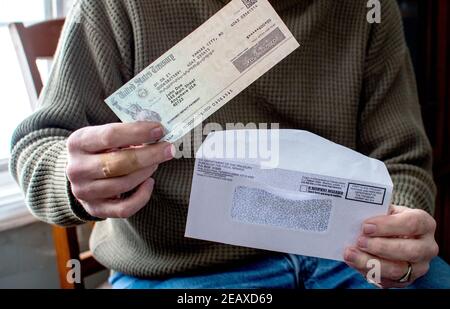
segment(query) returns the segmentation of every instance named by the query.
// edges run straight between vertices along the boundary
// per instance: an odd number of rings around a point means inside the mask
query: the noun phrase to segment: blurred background
[[[27,211],[21,193],[8,174],[7,167],[11,134],[19,122],[31,113],[32,109],[20,65],[8,26],[13,22],[23,22],[25,26],[39,22],[64,17],[75,0],[0,0],[0,67],[2,71],[0,75],[0,88],[4,109],[0,115],[0,288],[59,288],[61,271],[56,252],[60,255],[62,249],[76,255],[86,250],[90,226],[78,228],[75,235],[60,230],[56,242],[54,240],[55,231],[50,226],[36,221]],[[449,120],[450,76],[450,55],[447,48],[450,41],[450,3],[446,0],[398,0],[403,16],[407,41],[410,48],[415,69],[425,125],[434,149],[434,173],[439,192],[435,217],[438,222],[437,238],[441,249],[440,255],[450,263],[450,156],[449,152],[450,130]],[[82,285],[68,286],[92,288],[97,287],[105,281],[109,272],[105,270],[88,272]],[[52,60],[42,59],[37,62],[40,75],[45,84]],[[72,253],[72,245],[67,247],[65,243],[74,240],[79,244]]]

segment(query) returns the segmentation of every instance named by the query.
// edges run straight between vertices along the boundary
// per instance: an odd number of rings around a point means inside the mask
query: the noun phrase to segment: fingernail
[[[151,137],[154,139],[158,139],[162,137],[163,135],[163,129],[160,127],[156,128],[155,128],[150,131]]]
[[[344,257],[345,260],[349,262],[353,262],[356,261],[357,257],[357,252],[355,250],[351,249],[347,249],[345,252]]]
[[[359,247],[363,249],[367,248],[368,238],[364,237],[359,237],[358,242],[357,241],[358,247]]]
[[[171,159],[175,157],[176,151],[174,145],[171,144],[167,146],[165,150],[165,154],[167,159]]]
[[[363,230],[364,234],[370,235],[371,234],[375,233],[376,231],[376,225],[372,224],[364,224],[363,226]]]

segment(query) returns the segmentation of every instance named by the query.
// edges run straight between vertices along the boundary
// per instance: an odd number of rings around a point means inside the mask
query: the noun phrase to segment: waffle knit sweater
[[[385,162],[395,184],[393,203],[433,212],[435,191],[431,173],[431,149],[424,131],[410,57],[405,43],[399,9],[394,0],[381,1],[382,19],[380,24],[368,24],[366,1],[298,0],[276,0],[273,5],[301,45],[298,49],[208,119],[225,127],[225,123],[279,123],[280,127],[306,130]],[[34,215],[45,222],[65,226],[82,224],[92,219],[72,195],[65,171],[67,159],[66,140],[71,133],[83,127],[118,122],[117,118],[103,100],[223,7],[227,0],[82,0],[74,7],[65,25],[50,78],[41,96],[39,109],[19,125],[12,138],[11,172],[25,193],[27,204]],[[156,181],[154,194],[146,207],[129,219],[108,219],[97,223],[91,237],[90,245],[95,257],[108,268],[138,277],[164,277],[222,269],[253,258],[274,254],[269,252],[185,238],[184,234],[193,170],[194,159],[183,158],[162,164],[154,177]]]

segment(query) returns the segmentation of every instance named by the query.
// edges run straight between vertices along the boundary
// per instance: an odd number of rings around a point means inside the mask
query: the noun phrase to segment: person
[[[184,233],[194,162],[193,158],[174,159],[174,146],[167,143],[148,144],[163,137],[163,128],[156,122],[121,123],[104,102],[106,98],[225,5],[227,0],[200,1],[128,0],[103,1],[82,0],[75,6],[66,22],[51,75],[40,99],[40,108],[17,127],[12,139],[11,171],[25,193],[30,210],[39,219],[52,224],[71,226],[96,220],[90,243],[92,251],[97,260],[113,271],[110,281],[115,288],[234,288],[281,287],[294,288],[375,287],[366,281],[367,261],[376,258],[381,264],[381,287],[450,287],[450,267],[437,256],[438,248],[434,238],[436,224],[433,218],[435,191],[431,173],[431,149],[423,127],[409,52],[405,43],[400,13],[395,0],[386,0],[381,3],[381,23],[370,24],[366,19],[367,9],[365,1],[293,0],[270,1],[302,46],[206,120],[224,125],[228,123],[279,123],[280,127],[307,130],[384,162],[389,170],[395,189],[389,215],[369,219],[363,224],[358,242],[342,253],[346,263],[303,256],[290,255],[185,238]],[[114,157],[115,167],[129,164],[122,149],[133,155],[133,162],[143,167],[124,175],[105,168],[105,157]]]

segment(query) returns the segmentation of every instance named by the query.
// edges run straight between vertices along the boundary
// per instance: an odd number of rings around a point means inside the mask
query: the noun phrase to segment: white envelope
[[[261,249],[339,260],[343,260],[343,254],[346,247],[355,244],[361,232],[361,224],[365,219],[387,213],[391,200],[393,184],[384,163],[305,131],[295,130],[237,130],[211,133],[197,152],[185,236],[193,238]]]

